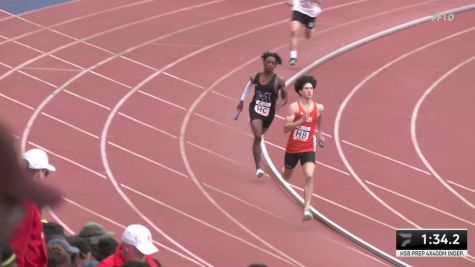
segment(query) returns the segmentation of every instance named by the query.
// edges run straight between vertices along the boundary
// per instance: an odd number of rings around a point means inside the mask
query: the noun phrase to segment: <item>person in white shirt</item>
[[[316,18],[322,11],[320,7],[321,1],[317,0],[293,0],[292,7],[292,17],[290,23],[291,32],[290,33],[290,40],[289,44],[290,54],[290,58],[289,62],[293,67],[297,62],[297,50],[298,42],[302,29],[304,28],[306,38],[309,39],[311,38],[312,32],[315,26],[315,22]]]

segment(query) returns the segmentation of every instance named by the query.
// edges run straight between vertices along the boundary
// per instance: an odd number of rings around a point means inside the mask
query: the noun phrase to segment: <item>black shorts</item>
[[[268,129],[270,126],[274,118],[274,115],[271,115],[267,117],[265,116],[263,116],[257,113],[252,109],[250,107],[249,112],[250,116],[250,120],[252,121],[256,119],[262,120],[263,122],[263,128]]]
[[[314,151],[310,151],[312,152],[294,153],[285,153],[284,164],[285,168],[288,169],[293,169],[296,165],[299,160],[300,160],[300,164],[302,165],[307,162],[315,162],[316,154]]]
[[[311,17],[305,14],[301,13],[297,11],[292,11],[292,17],[291,21],[298,21],[304,25],[305,25],[305,27],[309,29],[313,29],[315,26],[315,17]]]

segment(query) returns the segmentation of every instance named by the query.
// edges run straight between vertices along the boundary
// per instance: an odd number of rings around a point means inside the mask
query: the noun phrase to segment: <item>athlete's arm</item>
[[[280,77],[278,79],[278,89],[280,93],[282,100],[282,106],[285,106],[287,104],[288,100],[288,95],[287,91],[285,87],[285,80]]]
[[[323,148],[325,140],[323,135],[322,128],[321,129],[323,115],[324,107],[322,104],[317,104],[318,115],[317,122],[317,130],[318,130],[317,134],[317,138],[319,146]]]
[[[254,77],[252,76],[251,75],[250,79],[244,88],[241,98],[237,106],[237,110],[240,111],[242,111],[243,107],[243,104],[245,100],[249,94],[253,87],[253,83]]]
[[[296,121],[294,121],[296,116],[298,112],[298,104],[297,102],[293,102],[289,107],[288,116],[286,116],[286,121],[283,127],[284,133],[288,133],[289,132],[296,127],[304,122],[305,117],[303,117]]]

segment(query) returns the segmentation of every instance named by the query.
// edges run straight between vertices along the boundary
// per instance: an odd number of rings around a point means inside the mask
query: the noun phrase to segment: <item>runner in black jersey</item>
[[[260,145],[262,138],[262,136],[270,126],[274,118],[276,107],[276,102],[280,93],[282,99],[281,104],[283,106],[287,103],[288,97],[285,88],[285,80],[273,72],[277,64],[282,64],[282,59],[277,53],[269,52],[268,51],[263,53],[261,57],[263,61],[264,71],[251,76],[245,88],[242,96],[237,108],[238,111],[242,111],[243,107],[243,103],[253,86],[254,88],[254,95],[249,106],[250,120],[250,125],[254,135],[253,150],[253,154],[256,166],[256,173],[257,177],[261,177],[264,173],[261,167],[261,150]]]

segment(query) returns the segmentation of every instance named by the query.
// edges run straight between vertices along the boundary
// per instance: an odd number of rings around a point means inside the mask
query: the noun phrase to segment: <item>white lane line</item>
[[[24,103],[17,100],[6,95],[2,93],[0,93],[0,96],[8,100],[17,104],[26,108],[30,110],[34,110],[34,108]]]
[[[447,180],[447,182],[463,189],[469,191],[473,193],[475,193],[475,189],[465,186],[450,180]]]
[[[156,96],[152,94],[141,90],[137,90],[138,93],[145,95],[149,97],[157,100],[167,104],[183,111],[184,111],[188,110],[186,108],[179,105],[166,100]]]
[[[108,144],[121,150],[133,155],[138,158],[142,159],[148,162],[160,167],[169,171],[183,177],[187,178],[189,177],[185,174],[171,168],[165,165],[155,161],[147,157],[132,151],[131,150],[117,144],[109,141]]]
[[[440,209],[412,198],[395,191],[391,190],[380,185],[379,185],[367,180],[365,180],[366,183],[374,187],[390,193],[406,200],[408,200],[414,203],[424,207],[428,209],[432,210],[445,215],[452,218],[475,227],[475,223],[468,220],[455,215]]]
[[[110,110],[110,108],[97,102],[85,97],[78,94],[69,90],[65,89],[62,91],[68,94],[84,101],[90,103],[99,107],[106,110]]]
[[[203,48],[205,45],[186,44],[183,43],[152,43],[149,45],[158,46],[163,46],[180,47],[184,47],[199,48]]]
[[[203,90],[206,88],[202,86],[187,80],[181,78],[164,71],[165,72],[161,72],[165,75],[173,78],[183,82],[185,83],[201,89]]]
[[[21,70],[18,70],[18,73],[20,73],[31,78],[47,85],[54,88],[57,88],[57,86],[38,77],[25,72]]]
[[[419,99],[416,104],[413,111],[411,121],[410,127],[411,133],[411,139],[415,148],[417,154],[424,164],[442,185],[450,191],[454,195],[467,205],[473,209],[475,209],[475,205],[464,197],[454,189],[446,181],[432,166],[429,162],[425,157],[419,145],[417,138],[416,127],[416,123],[417,117],[419,110],[427,96],[441,83],[448,77],[462,67],[467,64],[474,60],[475,60],[475,56],[471,57],[458,64],[448,71],[433,83],[423,94]],[[458,36],[469,32],[475,29],[475,27],[470,28],[470,29],[456,33],[452,36]]]
[[[174,139],[178,139],[178,136],[172,134],[166,131],[141,121],[130,116],[126,114],[119,112],[119,116],[120,115],[128,119],[137,123],[153,130],[160,133],[170,137]]]
[[[100,137],[87,131],[70,123],[69,123],[54,116],[48,114],[44,112],[41,113],[41,114],[49,118],[67,126],[75,130],[83,133],[93,138],[98,140],[99,138]]]
[[[225,191],[221,190],[216,187],[213,186],[206,183],[203,183],[204,186],[211,189],[212,190],[228,197],[235,200],[235,201],[240,202],[246,205],[258,210],[271,216],[279,219],[283,221],[288,223],[289,221],[285,218],[267,210],[236,196],[229,193]]]
[[[118,81],[112,78],[101,74],[91,70],[86,71],[95,75],[111,82],[117,84],[121,86],[129,89],[133,87]]]
[[[249,167],[238,162],[233,160],[230,158],[218,153],[204,147],[198,145],[192,142],[188,141],[186,143],[194,147],[206,152],[219,158],[232,163],[238,166],[245,167]]]
[[[372,154],[389,160],[393,162],[397,163],[401,165],[412,169],[430,176],[431,174],[427,171],[423,170],[408,164],[404,163],[400,161],[381,154],[373,151],[369,149],[362,147],[353,143],[343,140],[342,142],[359,149]]]
[[[78,69],[74,69],[60,68],[56,68],[38,67],[24,67],[23,70],[31,70],[48,71],[58,71],[71,72],[75,72],[79,71]]]

